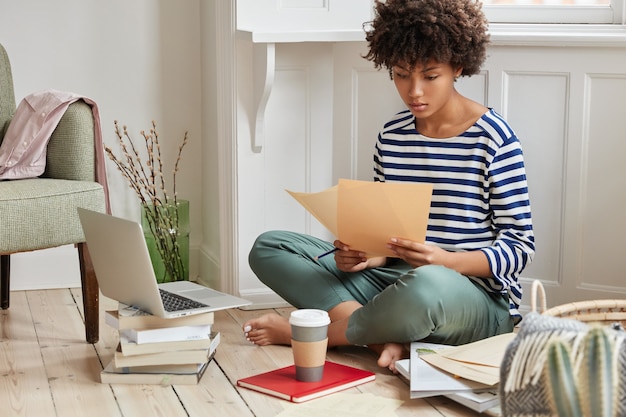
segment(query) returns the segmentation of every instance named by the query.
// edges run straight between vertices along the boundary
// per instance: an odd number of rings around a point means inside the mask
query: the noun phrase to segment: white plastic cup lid
[[[317,327],[326,325],[330,324],[330,319],[327,312],[323,310],[315,309],[302,309],[293,311],[290,315],[289,323],[297,326],[304,327]]]

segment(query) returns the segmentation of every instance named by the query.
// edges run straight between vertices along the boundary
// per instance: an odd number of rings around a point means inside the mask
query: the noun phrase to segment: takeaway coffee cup
[[[292,347],[296,372],[296,381],[314,382],[322,379],[326,355],[328,341],[327,332],[330,319],[327,312],[323,310],[311,309],[300,309],[292,312],[289,321],[292,332]]]

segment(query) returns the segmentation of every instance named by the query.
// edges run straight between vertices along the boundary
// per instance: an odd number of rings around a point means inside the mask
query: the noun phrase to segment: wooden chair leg
[[[84,313],[86,336],[87,343],[97,343],[99,339],[99,287],[97,281],[96,276],[86,242],[77,244],[79,256]]]
[[[0,309],[8,309],[10,302],[10,255],[0,255]]]

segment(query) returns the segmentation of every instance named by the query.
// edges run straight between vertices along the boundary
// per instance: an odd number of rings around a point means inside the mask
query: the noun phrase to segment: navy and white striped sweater
[[[426,241],[449,251],[482,250],[488,258],[493,278],[469,277],[490,291],[508,295],[511,313],[516,323],[521,319],[518,309],[521,302],[522,289],[518,279],[524,267],[530,263],[534,254],[535,246],[526,176],[521,145],[515,134],[503,118],[490,108],[473,126],[459,136],[442,139],[434,139],[423,136],[415,128],[415,117],[407,110],[399,113],[385,125],[377,140],[374,158],[374,181],[397,182],[405,181],[429,183],[434,187],[427,232]]]

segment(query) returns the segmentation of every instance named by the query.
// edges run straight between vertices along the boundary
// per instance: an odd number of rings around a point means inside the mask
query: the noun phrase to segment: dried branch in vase
[[[176,177],[183,149],[187,142],[188,133],[185,132],[183,140],[179,147],[177,156],[172,173],[172,197],[168,194],[163,173],[164,169],[156,124],[153,120],[150,132],[140,131],[144,142],[146,153],[145,164],[139,151],[125,126],[121,129],[117,121],[114,121],[115,131],[122,153],[122,157],[117,157],[109,146],[105,146],[105,151],[140,199],[144,217],[156,244],[166,274],[174,280],[187,279],[186,274],[187,269],[180,252],[180,246],[178,240],[180,225],[179,203],[176,190]]]

